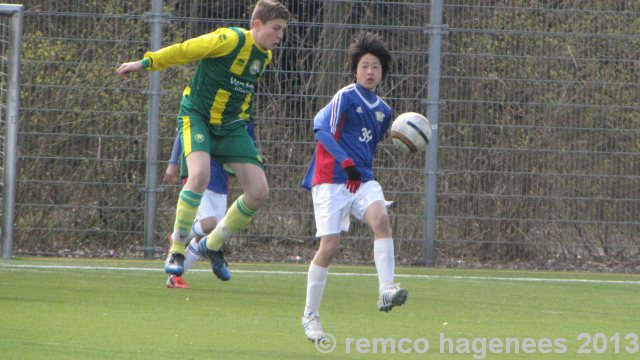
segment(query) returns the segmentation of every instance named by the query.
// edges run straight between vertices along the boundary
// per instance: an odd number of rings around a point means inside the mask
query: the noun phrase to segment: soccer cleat
[[[200,254],[206,258],[209,258],[213,272],[220,280],[224,281],[228,281],[231,277],[231,273],[229,272],[228,265],[221,250],[216,251],[210,250],[206,247],[206,237],[201,239],[198,245]]]
[[[391,311],[393,307],[402,305],[405,303],[408,296],[408,290],[399,287],[400,284],[395,284],[391,287],[380,292],[378,299],[378,310],[386,312]]]
[[[187,289],[189,288],[187,284],[183,279],[181,276],[173,275],[169,275],[167,282],[167,288],[172,288]]]
[[[185,257],[183,254],[175,253],[170,253],[167,257],[164,264],[165,268],[165,272],[172,275],[181,276],[184,271],[184,261]]]
[[[324,332],[318,315],[314,315],[312,316],[303,316],[301,319],[302,324],[305,334],[310,341],[317,342],[325,338],[325,332]]]

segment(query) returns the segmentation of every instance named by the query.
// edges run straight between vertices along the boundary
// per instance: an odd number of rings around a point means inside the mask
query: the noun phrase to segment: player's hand
[[[164,183],[169,184],[173,183],[177,181],[179,176],[179,168],[177,164],[169,164],[165,172],[163,180],[164,180]]]
[[[344,160],[341,165],[347,176],[346,188],[352,193],[355,193],[361,185],[361,175],[356,168],[354,162],[351,158],[347,158],[349,159]]]
[[[121,64],[117,70],[118,75],[123,78],[127,79],[128,78],[130,73],[140,71],[143,67],[141,62],[140,61],[136,61],[134,62],[130,62]]]

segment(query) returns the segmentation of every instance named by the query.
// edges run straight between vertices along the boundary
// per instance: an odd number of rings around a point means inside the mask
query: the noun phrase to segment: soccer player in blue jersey
[[[185,249],[189,234],[210,175],[210,159],[215,158],[232,169],[243,192],[229,208],[225,216],[200,244],[200,250],[210,261],[214,274],[223,281],[229,280],[231,276],[221,249],[225,240],[246,227],[256,212],[268,200],[269,192],[262,158],[245,129],[247,124],[253,121],[253,102],[260,78],[272,58],[272,51],[281,41],[290,16],[289,10],[276,0],[258,0],[252,13],[250,30],[235,27],[221,28],[211,33],[151,52],[147,52],[142,60],[124,63],[117,70],[119,75],[126,78],[131,73],[144,69],[161,70],[167,67],[197,61],[195,72],[188,86],[184,89],[177,121],[177,128],[182,141],[189,177],[179,196],[170,253],[165,263],[165,272],[180,276],[184,270]]]
[[[368,224],[373,232],[374,259],[379,279],[378,306],[379,311],[387,311],[406,302],[408,292],[393,281],[395,264],[392,232],[383,192],[373,173],[373,161],[376,148],[389,128],[392,117],[392,109],[376,94],[376,88],[386,75],[391,61],[391,54],[381,36],[368,32],[358,34],[348,50],[349,63],[356,82],[339,90],[325,107],[318,112],[314,119],[314,129],[317,148],[302,184],[303,188],[311,189],[317,231],[316,236],[320,237],[320,245],[309,267],[305,308],[302,317],[302,323],[306,336],[314,342],[326,337],[320,321],[320,308],[330,263],[338,251],[342,231],[349,231],[350,215]]]

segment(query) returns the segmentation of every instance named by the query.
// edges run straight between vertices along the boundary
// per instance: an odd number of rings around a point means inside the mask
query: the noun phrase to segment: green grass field
[[[0,307],[3,323],[0,329],[0,359],[388,359],[636,359],[640,353],[640,276],[634,275],[440,269],[426,268],[399,268],[397,281],[409,290],[408,303],[388,313],[379,313],[376,306],[377,280],[374,268],[336,266],[331,268],[322,309],[323,326],[336,340],[320,347],[324,352],[334,346],[330,353],[323,353],[305,338],[300,325],[300,317],[304,304],[307,265],[281,264],[231,264],[233,278],[228,284],[217,280],[202,263],[184,277],[192,288],[185,290],[166,289],[162,261],[84,260],[22,258],[0,262]]]

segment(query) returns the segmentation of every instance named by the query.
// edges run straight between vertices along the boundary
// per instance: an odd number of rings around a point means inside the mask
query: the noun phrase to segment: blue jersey
[[[318,141],[315,153],[302,183],[303,187],[309,189],[315,185],[323,183],[346,183],[347,177],[340,164],[348,158],[352,159],[361,175],[362,183],[374,179],[373,170],[373,160],[377,145],[384,136],[389,128],[392,116],[392,112],[389,106],[374,92],[367,89],[356,83],[347,86],[338,91],[327,105],[316,114],[314,121],[314,131]]]

